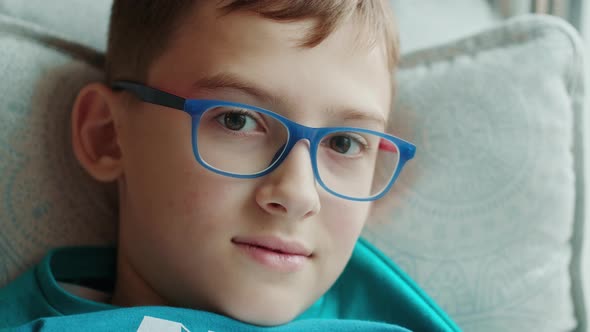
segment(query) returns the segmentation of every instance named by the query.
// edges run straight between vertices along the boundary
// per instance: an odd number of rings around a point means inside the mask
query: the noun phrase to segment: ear
[[[83,88],[79,93],[72,110],[72,142],[75,155],[82,167],[96,180],[104,182],[112,182],[118,179],[123,173],[121,148],[119,144],[117,108],[119,104],[119,98],[109,87],[100,83],[92,83]]]

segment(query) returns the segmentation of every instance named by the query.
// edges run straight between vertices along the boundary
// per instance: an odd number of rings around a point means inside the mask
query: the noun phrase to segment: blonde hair
[[[192,8],[202,0],[143,0],[140,5],[136,0],[114,0],[111,13],[105,68],[108,83],[121,79],[145,81],[150,64],[166,49],[168,39]],[[220,8],[228,13],[239,11],[253,12],[265,18],[284,22],[311,19],[316,23],[301,43],[301,47],[314,47],[324,40],[344,21],[351,17],[358,19],[362,28],[361,34],[368,47],[381,41],[385,47],[390,71],[393,72],[399,57],[398,39],[392,13],[387,0],[219,0]]]

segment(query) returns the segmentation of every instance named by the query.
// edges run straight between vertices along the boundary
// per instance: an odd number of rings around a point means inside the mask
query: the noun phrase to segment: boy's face
[[[240,179],[222,176],[206,170],[196,162],[191,145],[191,120],[186,113],[146,103],[134,102],[127,105],[121,101],[117,129],[124,171],[120,181],[121,208],[118,279],[114,302],[130,305],[149,304],[167,304],[213,311],[247,322],[264,325],[285,323],[304,311],[330,287],[345,267],[369,213],[370,203],[347,201],[327,193],[315,182],[307,142],[300,141],[281,165],[269,175],[254,179]],[[342,26],[316,48],[305,48],[297,46],[312,22],[278,23],[247,13],[233,13],[221,17],[209,0],[204,6],[194,10],[173,36],[164,54],[155,60],[150,69],[147,85],[189,98],[216,99],[246,103],[274,111],[302,124],[315,127],[336,126],[362,127],[384,131],[384,125],[352,115],[351,111],[365,112],[385,119],[390,106],[391,84],[385,56],[380,48],[368,51],[355,41],[358,27],[353,23]],[[254,245],[271,247],[294,246],[282,249],[292,254],[280,254]]]

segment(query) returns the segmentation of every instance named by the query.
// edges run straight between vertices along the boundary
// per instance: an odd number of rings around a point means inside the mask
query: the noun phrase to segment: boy
[[[120,205],[118,249],[74,248],[55,250],[34,270],[1,291],[3,326],[35,329],[133,330],[163,321],[183,323],[187,330],[254,330],[256,326],[278,326],[276,330],[402,330],[393,323],[417,330],[455,330],[455,326],[419,292],[411,293],[410,302],[426,304],[413,306],[405,297],[393,298],[397,288],[382,284],[384,298],[378,298],[379,291],[368,292],[375,282],[384,282],[375,267],[362,266],[383,257],[356,244],[374,201],[387,192],[404,164],[413,154],[413,145],[383,133],[392,101],[392,77],[398,56],[394,28],[385,0],[279,1],[275,0],[181,1],[144,1],[114,0],[106,59],[107,82],[90,84],[80,92],[72,111],[73,145],[76,156],[84,169],[98,181],[118,183]],[[344,273],[354,249],[356,253]]]

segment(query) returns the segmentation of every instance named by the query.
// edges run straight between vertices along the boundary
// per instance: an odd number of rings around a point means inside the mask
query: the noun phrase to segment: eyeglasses
[[[265,109],[240,103],[216,100],[187,99],[137,83],[125,81],[114,82],[112,88],[116,90],[124,90],[132,93],[144,102],[184,111],[190,115],[192,120],[192,145],[195,158],[204,168],[222,175],[237,178],[255,178],[263,176],[271,172],[281,164],[295,144],[302,139],[309,140],[312,166],[316,181],[327,191],[340,198],[357,201],[372,201],[380,198],[390,189],[405,163],[415,155],[415,145],[391,135],[363,128],[341,127],[312,128],[294,122],[283,116]]]

